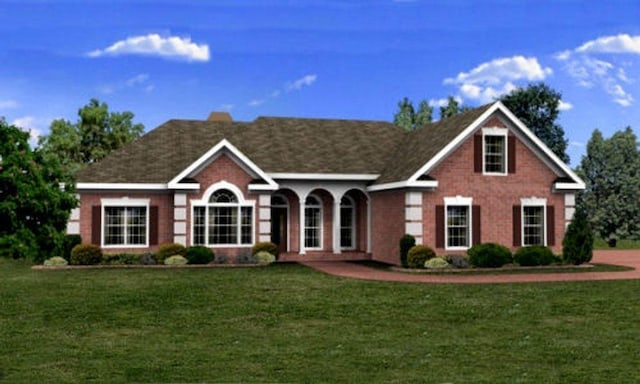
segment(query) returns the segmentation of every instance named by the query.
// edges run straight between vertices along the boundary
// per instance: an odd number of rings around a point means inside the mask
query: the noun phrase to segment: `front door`
[[[287,215],[288,211],[286,207],[272,207],[271,212],[271,242],[277,245],[281,253],[287,252],[288,234],[287,219]]]

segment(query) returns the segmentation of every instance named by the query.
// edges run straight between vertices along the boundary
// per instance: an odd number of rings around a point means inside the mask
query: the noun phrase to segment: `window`
[[[253,207],[241,202],[237,194],[229,188],[215,189],[206,202],[194,202],[192,226],[192,243],[196,245],[207,245],[211,246],[224,245],[249,245],[253,243]]]
[[[545,245],[545,229],[544,206],[523,206],[522,219],[523,241],[523,246]]]
[[[347,196],[344,196],[341,201],[340,210],[340,248],[351,249],[355,248],[355,205],[353,199]]]
[[[106,247],[143,247],[148,246],[148,211],[149,199],[132,199],[124,198],[122,199],[102,199],[102,245]]]
[[[305,219],[305,248],[316,249],[322,248],[322,217],[321,200],[313,195],[307,197],[305,204],[305,213],[304,211]]]
[[[483,165],[483,172],[486,174],[496,174],[503,175],[507,173],[507,136],[508,130],[501,128],[483,128]]]
[[[445,225],[446,249],[461,250],[468,249],[471,245],[471,222],[471,209],[472,199],[458,196],[453,198],[445,198],[445,212],[446,216],[445,221]]]

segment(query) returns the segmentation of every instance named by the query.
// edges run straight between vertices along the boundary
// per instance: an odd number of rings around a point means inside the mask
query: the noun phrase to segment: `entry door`
[[[281,208],[271,208],[271,242],[277,245],[280,252],[287,252],[288,235],[287,218],[288,209],[283,207]]]

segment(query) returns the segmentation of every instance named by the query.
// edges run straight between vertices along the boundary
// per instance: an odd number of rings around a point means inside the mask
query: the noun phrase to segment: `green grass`
[[[596,238],[594,242],[594,249],[603,250],[614,250],[618,249],[622,250],[629,249],[640,249],[640,240],[622,239],[617,240],[616,248],[609,247],[608,243],[604,240],[600,238]]]
[[[595,383],[640,382],[637,363],[640,359],[640,281],[478,285],[403,284],[352,280],[325,275],[295,264],[255,268],[212,269],[32,270],[25,264],[0,260],[0,382],[14,383],[157,382],[276,382],[409,383]]]

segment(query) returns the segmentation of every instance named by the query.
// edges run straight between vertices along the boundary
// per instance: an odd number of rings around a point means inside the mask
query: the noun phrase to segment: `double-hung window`
[[[196,245],[207,245],[211,246],[226,245],[249,245],[253,243],[253,206],[242,202],[236,194],[229,189],[224,188],[213,191],[206,203],[194,203],[192,224],[193,226],[193,232],[192,242]]]
[[[472,212],[472,199],[463,197],[454,197],[450,198],[445,198],[445,234],[446,248],[454,250],[464,250],[470,248],[472,239],[471,226],[472,220],[471,216]]]
[[[503,128],[483,128],[483,173],[493,175],[503,175],[507,174],[507,138],[508,130]]]
[[[133,199],[123,198],[121,199],[102,199],[102,245],[106,247],[144,247],[148,246],[149,210],[149,199]]]
[[[521,214],[522,220],[522,245],[525,246],[541,245],[546,246],[546,199],[530,198],[532,199],[522,199],[522,210]]]
[[[304,211],[305,221],[304,234],[305,248],[314,249],[322,249],[322,209],[321,200],[314,195],[311,195],[306,198]]]

